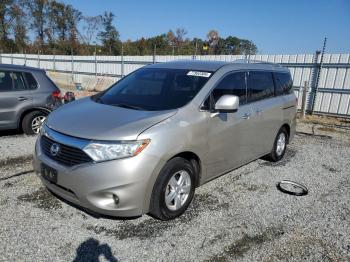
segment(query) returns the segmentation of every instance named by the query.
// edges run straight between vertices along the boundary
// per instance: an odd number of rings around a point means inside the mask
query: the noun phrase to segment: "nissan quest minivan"
[[[149,65],[133,72],[102,92],[65,105],[51,113],[42,127],[35,148],[34,167],[42,182],[50,191],[70,202],[96,214],[120,217],[134,217],[147,213],[158,219],[167,220],[180,216],[188,207],[194,195],[195,188],[215,178],[256,159],[263,158],[272,161],[278,161],[283,158],[287,145],[294,136],[296,124],[296,97],[292,89],[292,80],[289,70],[277,64],[258,62],[239,62],[177,61]]]

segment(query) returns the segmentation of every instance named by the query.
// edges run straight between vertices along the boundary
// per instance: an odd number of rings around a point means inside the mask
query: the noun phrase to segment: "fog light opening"
[[[115,204],[118,205],[119,203],[119,197],[115,194],[112,195],[112,196]]]

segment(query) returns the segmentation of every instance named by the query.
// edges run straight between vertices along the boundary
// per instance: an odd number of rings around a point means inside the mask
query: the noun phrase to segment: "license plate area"
[[[50,182],[55,183],[57,183],[57,170],[48,166],[44,164],[42,164],[41,167],[41,175],[42,177]]]

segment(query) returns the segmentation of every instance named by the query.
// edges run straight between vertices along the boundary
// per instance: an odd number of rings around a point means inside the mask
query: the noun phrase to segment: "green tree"
[[[239,38],[231,36],[230,36],[225,39],[225,46],[226,52],[227,54],[231,54],[235,55],[240,54],[240,42],[241,40]]]
[[[241,54],[248,55],[253,55],[257,53],[257,48],[255,44],[251,41],[249,40],[241,39],[240,44],[240,48]]]
[[[111,55],[119,55],[120,53],[120,46],[119,33],[116,28],[113,24],[114,14],[110,12],[105,12],[102,18],[102,23],[104,30],[99,33],[98,36],[102,43],[105,50],[106,51]]]
[[[24,52],[28,41],[29,41],[29,39],[27,35],[27,28],[25,19],[26,15],[25,11],[20,7],[20,3],[16,3],[11,6],[11,15],[13,19],[12,31],[13,31],[14,38],[15,50],[20,52]]]
[[[175,52],[176,41],[176,37],[173,31],[171,30],[169,30],[166,36],[167,38],[167,44],[171,47],[172,53],[173,56]]]
[[[45,34],[47,27],[47,17],[49,10],[49,1],[47,0],[31,0],[27,1],[30,12],[32,19],[31,29],[35,32],[37,41],[41,49],[44,45],[45,39]]]
[[[48,37],[52,40],[50,41],[56,42],[57,40],[64,41],[66,40],[67,36],[67,26],[65,14],[65,8],[66,10],[65,4],[55,1],[51,1],[50,4],[48,15],[48,21],[50,30],[48,32]]]
[[[11,14],[11,7],[14,2],[13,0],[1,0],[0,3],[0,42],[1,46],[0,49],[4,49],[3,51],[7,50],[11,47],[11,42],[9,38],[10,30],[13,18]]]
[[[76,9],[74,9],[71,5],[67,5],[65,9],[65,14],[67,26],[69,37],[69,44],[73,53],[77,53],[78,47],[79,49],[78,34],[78,23],[81,21],[82,17],[82,13]]]

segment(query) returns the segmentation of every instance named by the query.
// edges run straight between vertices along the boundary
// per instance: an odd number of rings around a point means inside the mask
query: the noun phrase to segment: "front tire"
[[[25,134],[30,135],[38,134],[41,126],[45,120],[47,116],[48,115],[41,111],[33,111],[24,116],[23,120],[22,121],[22,128]]]
[[[264,158],[269,161],[274,162],[280,161],[284,156],[285,154],[288,141],[288,133],[285,127],[282,127],[277,134],[277,135],[275,139],[274,145],[270,154],[266,155]]]
[[[162,220],[168,220],[173,219],[183,214],[193,199],[195,188],[195,172],[191,162],[185,159],[177,157],[168,161],[161,171],[154,186],[150,203],[150,210],[149,214],[155,218]]]

